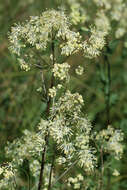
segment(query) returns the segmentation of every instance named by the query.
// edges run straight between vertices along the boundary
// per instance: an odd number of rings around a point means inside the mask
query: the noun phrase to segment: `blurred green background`
[[[27,72],[21,71],[17,62],[16,57],[9,52],[8,47],[8,33],[13,24],[27,19],[30,15],[38,15],[47,8],[56,8],[60,5],[59,1],[47,0],[0,0],[0,162],[3,162],[5,158],[5,154],[3,149],[7,141],[12,141],[16,137],[21,136],[22,132],[25,128],[32,130],[35,128],[45,108],[45,106],[36,90],[41,85],[40,70],[34,70]],[[88,60],[79,56],[73,56],[68,60],[72,67],[72,75],[70,88],[74,91],[77,91],[83,95],[85,103],[84,110],[83,110],[89,117],[94,127],[101,129],[107,127],[106,98],[106,88],[107,74],[105,71],[105,66],[101,58],[94,60]],[[116,164],[114,167],[120,169],[120,176],[112,180],[113,185],[113,189],[126,190],[127,188],[127,113],[127,48],[125,48],[123,44],[127,35],[124,39],[114,40],[109,44],[108,57],[110,63],[111,75],[111,84],[110,107],[110,121],[113,127],[122,129],[125,135],[124,141],[125,149],[123,158],[119,165]],[[76,77],[74,73],[75,68],[80,63],[83,65],[85,72],[82,77]]]

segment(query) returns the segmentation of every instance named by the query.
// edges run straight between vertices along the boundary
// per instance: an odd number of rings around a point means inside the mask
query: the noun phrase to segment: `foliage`
[[[119,166],[118,161],[121,157],[123,153],[123,146],[120,141],[123,141],[123,131],[126,140],[126,104],[125,106],[126,97],[121,86],[126,84],[125,70],[126,56],[126,27],[127,8],[125,0],[112,1],[104,0],[101,2],[96,0],[90,1],[85,1],[67,0],[59,10],[50,9],[45,11],[39,16],[33,16],[24,23],[13,26],[9,34],[10,48],[11,52],[17,55],[17,59],[7,52],[9,58],[5,62],[12,61],[19,62],[21,68],[28,72],[23,72],[23,81],[26,89],[21,96],[21,99],[35,93],[37,87],[38,96],[34,97],[33,106],[26,104],[26,116],[19,114],[23,120],[21,129],[19,129],[21,137],[8,143],[5,149],[6,155],[6,161],[2,158],[4,162],[1,166],[0,171],[1,179],[0,184],[2,189],[42,189],[61,189],[113,189],[126,188],[126,184],[124,178],[125,172],[122,168],[126,162],[126,155],[123,158],[124,163]],[[7,102],[12,91],[9,81],[8,82],[11,89],[9,92],[3,91],[3,101]],[[23,4],[19,1],[17,8],[23,5],[34,5],[34,1],[23,2]],[[19,89],[23,90],[22,81],[17,80],[16,84],[19,83]],[[86,68],[81,62],[93,63]],[[114,185],[115,177],[121,182]],[[42,100],[41,106],[37,98],[39,95]],[[17,118],[15,120],[16,126],[19,126]],[[35,127],[40,117],[39,126]],[[83,96],[87,102],[84,105]],[[60,5],[57,0],[55,5]],[[121,167],[121,172],[116,169]],[[29,86],[28,80],[32,81]],[[14,65],[16,73],[18,70]],[[33,80],[35,86],[33,91]],[[87,119],[91,117],[91,122]],[[12,135],[9,140],[14,138]],[[86,77],[84,80],[84,73]],[[13,101],[16,108],[15,101]],[[116,114],[116,107],[118,110]],[[30,127],[28,131],[28,124]]]

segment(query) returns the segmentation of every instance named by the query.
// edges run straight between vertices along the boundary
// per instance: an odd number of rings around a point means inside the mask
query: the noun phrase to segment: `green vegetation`
[[[51,0],[18,0],[1,0],[0,5],[0,82],[0,92],[1,96],[0,101],[0,186],[1,190],[71,190],[75,189],[84,190],[127,190],[127,153],[126,149],[127,143],[127,106],[126,102],[127,82],[126,68],[127,56],[127,4],[126,0],[69,0],[65,1]]]

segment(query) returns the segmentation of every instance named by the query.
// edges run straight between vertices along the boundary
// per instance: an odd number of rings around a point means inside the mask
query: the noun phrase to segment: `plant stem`
[[[45,143],[46,141],[45,145],[42,155],[41,167],[40,174],[39,182],[38,186],[38,190],[41,190],[42,185],[43,181],[43,176],[45,161],[46,151],[48,143],[48,135],[46,135],[45,138]]]
[[[38,189],[39,190],[41,190],[43,182],[43,176],[44,172],[45,160],[47,148],[49,139],[49,130],[48,132],[45,136],[45,144],[44,149],[42,153],[41,167],[39,180]],[[55,58],[54,45],[53,38],[52,37],[52,41],[51,48],[53,57],[52,64],[53,66],[55,62]],[[51,102],[51,97],[50,96],[47,103],[47,107],[46,114],[47,112],[47,117],[49,117]],[[52,74],[50,88],[52,88],[54,83],[54,78]],[[48,95],[47,96],[48,98]],[[48,131],[48,128],[47,129]]]
[[[111,123],[110,118],[110,103],[111,89],[110,91],[111,85],[111,72],[110,63],[108,59],[108,58],[107,54],[105,57],[107,69],[107,74],[108,82],[107,86],[108,84],[108,89],[107,96],[106,105],[107,119],[107,125],[110,125],[110,121]],[[111,170],[107,169],[107,175],[108,173],[107,182],[107,189],[111,188],[110,187],[111,182],[110,177],[111,179],[110,175],[110,171]]]
[[[101,74],[102,71],[103,73],[103,78],[100,74],[101,77],[100,78],[104,88],[103,89],[105,98],[106,110],[106,126],[105,126],[106,128],[109,124],[110,126],[111,121],[110,114],[110,105],[111,89],[111,69],[110,64],[107,53],[108,51],[108,45],[107,47],[107,51],[103,58],[104,67],[102,68],[98,63],[98,66]],[[103,157],[103,152],[102,147],[100,152],[101,156],[101,180],[99,184],[100,184],[100,185],[99,189],[102,190],[103,188],[103,178],[104,170],[103,172],[104,168]],[[107,190],[109,189],[110,183],[110,173],[109,169],[107,169],[108,175]]]
[[[107,73],[108,83],[107,81],[108,88],[107,95],[106,93],[107,98],[106,103],[107,117],[107,125],[111,124],[110,123],[110,96],[111,90],[110,92],[111,84],[111,70],[109,61],[107,56],[106,54],[105,59],[107,67]]]
[[[15,176],[14,177],[14,184],[16,188],[18,187],[17,184]]]
[[[103,154],[103,150],[102,146],[100,151],[101,159],[101,173],[100,184],[100,188],[98,189],[103,190],[103,181],[104,171],[104,167]]]
[[[52,188],[65,174],[78,162],[78,160],[75,160],[69,168],[59,176],[56,180],[52,185]]]
[[[51,186],[52,175],[54,163],[55,157],[55,151],[54,153],[51,166],[50,171],[49,179],[48,190],[50,190]],[[52,42],[52,53],[53,57],[52,64],[53,66],[55,62],[55,55],[54,46],[54,42]],[[53,87],[53,78],[52,76],[51,84]],[[52,36],[52,41],[53,39],[53,34]],[[48,109],[50,109],[49,107]],[[54,146],[54,148],[55,148],[55,147]]]
[[[52,176],[53,169],[54,165],[55,157],[55,152],[53,157],[51,166],[50,171],[49,182],[48,186],[48,190],[52,189],[51,188]]]
[[[110,103],[111,89],[111,70],[110,63],[108,57],[108,55],[106,55],[104,56],[106,65],[107,70],[106,68],[107,72],[107,78],[108,80],[106,84],[107,86],[107,93],[105,94],[106,98],[106,111],[107,115],[106,113],[107,117],[107,126],[110,125],[111,121],[109,120],[111,119],[110,116]],[[108,173],[107,180],[107,190],[110,189],[110,183],[111,185],[110,177],[111,179],[110,175],[110,171],[111,170],[107,169],[107,175]],[[108,45],[107,47],[107,52],[108,50]]]

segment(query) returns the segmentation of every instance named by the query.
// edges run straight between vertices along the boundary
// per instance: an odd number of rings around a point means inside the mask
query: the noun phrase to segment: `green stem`
[[[107,76],[108,80],[107,85],[108,85],[107,88],[108,90],[106,96],[107,97],[106,101],[106,105],[107,119],[107,126],[111,124],[110,111],[110,104],[111,90],[111,69],[109,60],[107,55],[105,55],[105,59],[107,70]],[[107,176],[108,174],[107,179],[107,190],[110,189],[111,179],[110,171],[111,170],[107,169]]]
[[[101,173],[100,184],[100,188],[98,189],[103,190],[103,181],[104,171],[104,167],[103,154],[103,150],[102,146],[100,151],[101,159]]]
[[[106,54],[105,58],[107,69],[107,79],[108,77],[107,86],[107,90],[108,88],[107,92],[106,96],[107,96],[106,104],[107,116],[107,125],[111,124],[110,123],[110,102],[111,90],[110,92],[111,84],[111,70],[109,61],[107,56]]]

